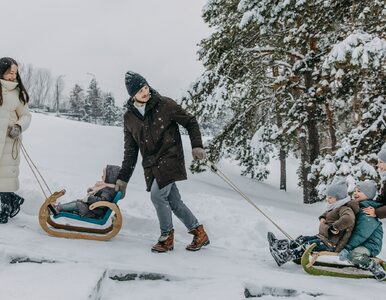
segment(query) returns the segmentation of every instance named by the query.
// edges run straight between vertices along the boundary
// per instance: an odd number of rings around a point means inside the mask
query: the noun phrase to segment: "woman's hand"
[[[19,137],[21,133],[22,130],[21,129],[20,125],[16,124],[15,125],[8,127],[8,134],[11,138],[15,139]]]
[[[373,207],[366,207],[368,208],[364,208],[363,211],[367,216],[372,217],[376,217],[375,210]]]

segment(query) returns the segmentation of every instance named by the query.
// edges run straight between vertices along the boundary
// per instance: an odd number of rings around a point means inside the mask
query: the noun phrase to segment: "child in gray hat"
[[[356,201],[361,209],[356,216],[356,222],[354,230],[348,242],[339,255],[341,260],[348,260],[355,265],[368,270],[373,273],[375,278],[380,281],[384,280],[386,277],[386,272],[379,263],[371,259],[379,254],[382,248],[383,231],[381,222],[376,218],[368,216],[362,209],[370,207],[379,208],[381,204],[373,200],[375,198],[377,190],[377,186],[375,182],[371,180],[366,180],[358,183],[355,189],[353,196],[354,201]]]
[[[308,247],[314,243],[317,245],[314,251],[333,251],[338,252],[342,250],[349,239],[355,224],[355,214],[359,209],[357,202],[351,200],[347,192],[347,186],[345,180],[340,180],[332,183],[327,189],[327,195],[326,199],[327,203],[326,211],[319,217],[319,234],[312,236],[301,236],[294,240],[286,240],[288,239],[279,240],[269,231],[268,238],[271,254],[279,266],[291,260],[300,258]]]

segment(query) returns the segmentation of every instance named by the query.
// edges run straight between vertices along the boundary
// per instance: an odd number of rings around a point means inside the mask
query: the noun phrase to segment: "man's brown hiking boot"
[[[186,249],[186,250],[193,251],[197,251],[201,249],[204,246],[208,245],[210,242],[208,237],[203,227],[203,225],[200,225],[188,232],[193,235],[194,235],[192,243],[187,246]]]

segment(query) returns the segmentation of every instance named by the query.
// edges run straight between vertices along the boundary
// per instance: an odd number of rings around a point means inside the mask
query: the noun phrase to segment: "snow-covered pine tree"
[[[376,160],[376,154],[386,140],[386,41],[385,37],[386,27],[386,3],[382,1],[372,1],[371,6],[365,1],[362,3],[358,2],[353,5],[351,10],[352,14],[345,24],[347,35],[344,39],[336,43],[326,57],[323,66],[326,76],[332,78],[330,82],[330,92],[334,98],[346,107],[343,111],[346,118],[352,120],[352,125],[342,129],[343,141],[338,151],[331,156],[323,156],[318,159],[313,167],[312,176],[319,182],[318,186],[319,198],[324,198],[325,187],[334,175],[340,175],[342,167],[353,187],[355,181],[366,179],[373,179],[378,180],[374,167]],[[328,168],[332,172],[328,177],[324,176],[326,166],[334,164],[336,168]]]
[[[85,97],[83,89],[80,85],[77,84],[76,83],[70,92],[69,102],[70,100],[70,109],[69,113],[79,120],[83,117],[85,113],[84,111]]]
[[[115,105],[115,100],[112,94],[110,93],[106,93],[103,98],[104,98],[102,112],[102,119],[104,123],[105,124],[110,125],[114,124],[117,120],[118,115],[118,109]]]
[[[335,87],[336,80],[342,73],[339,69],[334,72],[326,71],[325,65],[335,44],[345,39],[352,31],[351,25],[362,12],[366,12],[365,20],[371,10],[385,14],[384,3],[374,1],[376,9],[366,7],[367,1],[317,0],[313,1],[295,0],[251,0],[231,1],[213,0],[208,2],[204,10],[204,19],[215,31],[210,37],[202,42],[199,54],[206,70],[188,92],[183,101],[202,117],[201,121],[218,120],[221,115],[228,115],[222,131],[214,138],[209,146],[209,159],[215,161],[223,155],[232,154],[246,166],[246,172],[254,172],[264,174],[259,178],[265,178],[264,171],[254,163],[265,165],[263,158],[253,159],[251,142],[256,132],[259,141],[258,145],[277,145],[282,150],[301,151],[301,161],[300,177],[304,192],[304,203],[311,203],[318,200],[316,186],[318,182],[317,178],[310,176],[310,168],[319,156],[322,144],[324,152],[333,152],[337,147],[338,138],[344,136],[344,129],[349,127],[355,119],[351,117],[342,127],[335,122],[344,115],[335,109],[341,107],[347,108],[346,84]],[[271,134],[261,134],[260,127],[268,130]],[[378,23],[374,17],[370,18],[373,24],[380,24],[378,14]],[[355,82],[355,77],[345,79]]]
[[[324,67],[334,46],[352,32],[352,25],[356,18],[362,20],[361,27],[365,27],[365,23],[379,24],[385,11],[384,2],[376,1],[370,10],[366,1],[312,1],[294,0],[272,1],[241,0],[238,9],[244,13],[240,24],[245,28],[253,26],[260,35],[260,39],[253,50],[261,52],[272,53],[274,59],[283,61],[279,64],[281,72],[274,85],[274,89],[292,95],[283,107],[287,113],[281,131],[287,134],[294,130],[298,133],[299,145],[302,156],[301,180],[304,190],[304,203],[311,203],[318,200],[315,187],[318,181],[313,177],[309,176],[311,164],[315,162],[320,152],[320,143],[330,140],[329,150],[335,150],[337,142],[333,111],[330,107],[339,96],[332,91],[334,77],[327,73]],[[385,26],[381,25],[376,29],[381,33],[380,28]],[[378,14],[375,17],[369,14]],[[297,149],[294,144],[293,150]]]
[[[210,37],[202,41],[200,46],[199,55],[206,69],[202,76],[194,83],[183,99],[183,103],[198,116],[201,123],[208,123],[222,121],[222,130],[216,133],[208,147],[208,159],[213,162],[217,162],[222,156],[231,156],[239,161],[244,168],[243,174],[260,180],[266,178],[268,172],[265,166],[270,158],[268,154],[272,148],[270,143],[265,142],[272,133],[275,128],[265,119],[269,118],[268,110],[272,107],[273,97],[267,92],[268,88],[266,74],[266,66],[262,64],[244,49],[251,46],[252,41],[251,37],[243,33],[239,26],[240,13],[237,9],[238,1],[217,0],[208,2],[203,14],[204,19],[215,31]],[[201,166],[196,164],[192,169],[199,170]]]
[[[93,118],[95,123],[97,123],[97,119],[102,117],[102,109],[103,101],[100,88],[99,89],[98,84],[95,78],[93,78],[90,82],[87,92],[86,98],[87,100],[86,106],[88,104],[90,105],[89,116],[89,117]]]

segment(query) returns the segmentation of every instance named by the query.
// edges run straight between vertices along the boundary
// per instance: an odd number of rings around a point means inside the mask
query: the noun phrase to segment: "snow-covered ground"
[[[0,299],[40,299],[110,299],[245,299],[248,291],[265,299],[288,297],[294,299],[384,299],[386,285],[371,279],[357,280],[307,275],[297,264],[289,263],[279,269],[269,253],[266,238],[267,231],[272,231],[281,237],[276,228],[213,173],[189,174],[189,180],[177,183],[184,200],[207,229],[211,242],[209,246],[198,252],[187,252],[184,247],[192,240],[184,226],[175,218],[175,250],[165,254],[155,254],[150,251],[151,246],[156,242],[159,232],[156,214],[145,188],[142,167],[139,163],[129,184],[126,197],[119,203],[124,218],[122,230],[115,238],[108,242],[62,239],[49,236],[39,227],[38,212],[44,198],[28,166],[23,158],[21,168],[21,188],[19,192],[26,200],[19,215],[0,227]],[[107,164],[120,164],[123,152],[123,128],[97,126],[34,113],[31,126],[24,136],[24,145],[50,186],[52,190],[66,189],[67,193],[62,200],[68,201],[81,197],[87,188],[99,179],[103,167]],[[292,236],[316,233],[318,226],[317,216],[323,211],[323,204],[303,205],[300,191],[296,186],[295,162],[289,161],[289,192],[278,190],[278,168],[272,165],[273,172],[267,183],[261,183],[239,176],[238,167],[230,161],[225,161],[218,166],[265,212]],[[189,139],[184,137],[187,166],[191,160]],[[119,281],[112,278],[131,274],[137,280]],[[148,280],[151,273],[156,280]],[[385,249],[380,256],[386,257]]]

